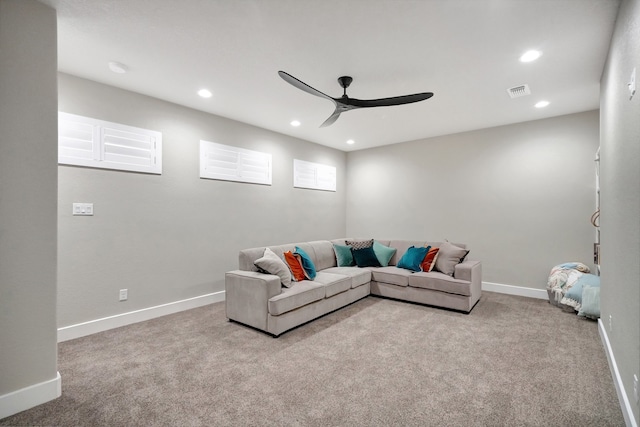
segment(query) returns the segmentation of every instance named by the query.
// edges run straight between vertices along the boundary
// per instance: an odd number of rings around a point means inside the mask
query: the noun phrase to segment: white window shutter
[[[271,154],[260,152],[222,144],[201,140],[200,143],[200,178],[271,185],[272,181],[272,158]]]
[[[92,166],[93,162],[101,160],[100,151],[100,127],[83,117],[60,113],[58,132],[58,158],[59,163],[86,166]]]
[[[158,174],[162,174],[162,134],[155,131],[59,112],[59,163],[66,164],[120,170]]]
[[[330,191],[336,191],[337,179],[336,168],[332,166],[315,163],[294,159],[294,187]]]
[[[156,137],[148,133],[135,132],[127,131],[113,127],[102,127],[102,132],[101,139],[103,143],[104,161],[115,164],[126,166],[140,167],[150,169],[154,168],[155,144]]]

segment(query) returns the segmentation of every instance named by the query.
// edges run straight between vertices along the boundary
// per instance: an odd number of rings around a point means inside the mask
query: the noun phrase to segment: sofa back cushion
[[[254,262],[262,257],[265,251],[265,247],[254,248],[244,249],[239,252],[238,265],[238,269],[246,271],[258,271],[258,269],[255,265]],[[281,257],[283,254],[275,254]]]
[[[329,241],[324,240],[320,241],[315,241],[309,242],[309,246],[313,248],[313,254],[309,253],[318,271],[328,268],[337,266],[335,253],[334,252],[332,243]]]

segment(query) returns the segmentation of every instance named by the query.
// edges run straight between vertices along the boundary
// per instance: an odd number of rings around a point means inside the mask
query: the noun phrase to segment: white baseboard
[[[500,293],[521,296],[534,298],[541,299],[548,299],[548,295],[546,289],[540,289],[516,286],[496,283],[488,282],[482,282],[482,290],[484,291]]]
[[[10,416],[55,399],[61,396],[61,377],[58,371],[56,378],[26,387],[22,389],[0,396],[0,419]]]
[[[225,291],[217,292],[183,300],[143,309],[89,321],[64,327],[58,329],[57,340],[61,342],[85,336],[123,326],[191,309],[225,300]]]
[[[606,330],[602,321],[602,319],[598,319],[598,330],[607,356],[608,362],[618,397],[625,422],[627,427],[638,427],[638,426],[633,413],[630,402],[625,391],[623,383],[619,372],[617,366],[608,337]]]

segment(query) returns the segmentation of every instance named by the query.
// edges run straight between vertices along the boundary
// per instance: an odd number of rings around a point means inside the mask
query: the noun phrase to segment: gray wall
[[[163,175],[153,175],[59,165],[58,173],[59,183],[59,260],[58,323],[60,327],[224,290],[224,273],[237,267],[237,256],[240,249],[255,246],[341,237],[345,232],[345,153],[332,149],[141,95],[60,73],[59,80],[59,110],[66,112],[163,132]],[[271,153],[273,157],[273,186],[268,186],[199,179],[199,143],[200,139]],[[337,192],[293,189],[293,158],[337,166],[338,182]],[[95,215],[91,217],[71,216],[72,202],[94,202]],[[125,288],[130,292],[128,301],[118,302],[118,290]]]
[[[0,264],[0,396],[51,380],[57,377],[56,312],[56,238],[57,168],[56,15],[54,10],[34,1],[14,0],[0,0]]]
[[[640,143],[640,89],[631,101],[626,84],[629,80],[632,70],[636,66],[638,82],[640,84],[640,0],[627,0],[622,2],[601,84],[601,233],[602,279],[601,302],[602,318],[636,423],[640,425],[639,408],[633,397],[633,374],[640,375]],[[612,328],[607,327],[612,316]]]
[[[470,244],[470,257],[483,261],[483,281],[502,284],[544,289],[550,269],[557,264],[570,261],[581,261],[591,266],[594,231],[589,219],[595,208],[595,177],[594,160],[599,138],[598,111],[571,115],[433,138],[356,152],[348,153],[347,235],[360,237],[407,238],[455,241]]]

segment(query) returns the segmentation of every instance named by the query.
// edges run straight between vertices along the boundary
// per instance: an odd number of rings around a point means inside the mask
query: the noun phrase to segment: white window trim
[[[120,170],[156,174],[162,174],[162,133],[154,131],[62,112],[59,112],[58,141],[58,163],[63,164],[105,169]],[[108,144],[126,151],[138,151],[144,155],[136,156],[131,156],[106,152]],[[77,139],[72,136],[73,128],[79,129],[84,127],[83,133],[91,137],[83,139]],[[84,156],[71,154],[75,151],[79,154],[82,150],[72,148],[73,142],[83,144],[92,148],[84,150]],[[108,137],[118,138],[118,144],[108,143]],[[140,147],[141,144],[148,144],[148,147]],[[141,160],[149,162],[141,165]],[[127,144],[127,139],[132,142]]]
[[[322,164],[309,162],[301,160],[294,159],[293,169],[294,187],[335,192],[337,185],[337,180],[336,167]]]
[[[272,185],[272,155],[267,153],[201,140],[200,143],[200,178],[266,185]]]

